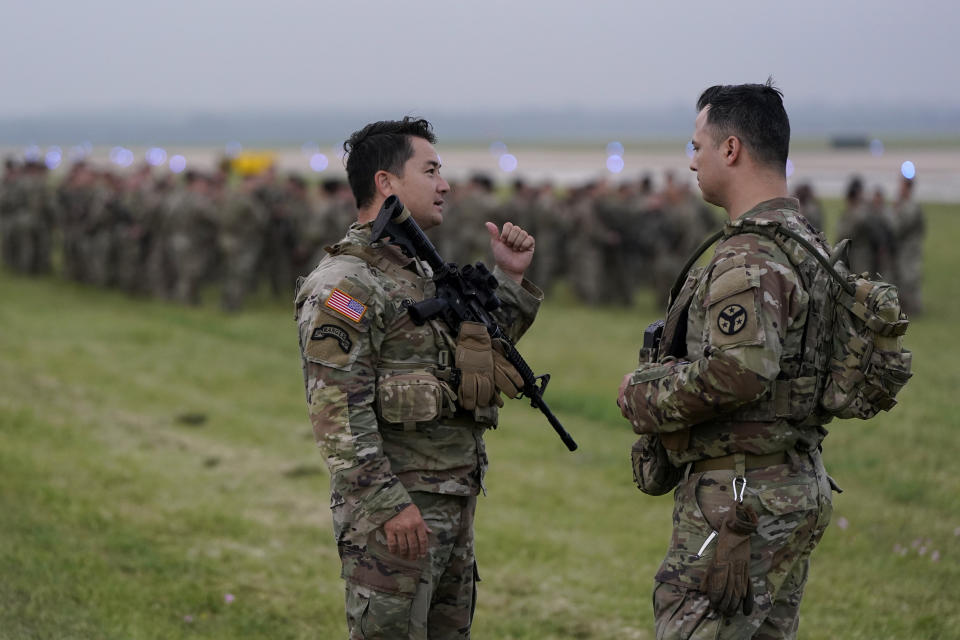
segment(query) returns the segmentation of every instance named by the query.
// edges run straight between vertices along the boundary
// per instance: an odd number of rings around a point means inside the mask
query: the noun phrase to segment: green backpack
[[[688,269],[706,249],[722,237],[743,233],[755,233],[773,239],[787,256],[807,286],[826,286],[828,303],[832,302],[833,310],[825,309],[820,320],[806,336],[806,341],[813,347],[805,358],[816,373],[819,403],[813,409],[829,417],[869,419],[881,411],[889,411],[896,403],[896,396],[911,377],[912,353],[902,348],[902,338],[910,323],[901,309],[896,286],[865,274],[852,274],[842,258],[849,240],[842,241],[828,258],[798,233],[774,221],[745,219],[737,222],[707,239],[688,263]],[[802,254],[813,256],[823,269],[820,274],[812,273],[813,262],[797,259]],[[802,253],[790,246],[791,241],[803,248]]]

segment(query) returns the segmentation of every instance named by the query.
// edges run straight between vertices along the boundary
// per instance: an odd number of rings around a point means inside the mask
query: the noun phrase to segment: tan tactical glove
[[[493,342],[493,353],[495,369],[495,382],[497,390],[504,393],[511,398],[515,398],[524,387],[524,382],[522,377],[513,365],[509,363],[504,354],[505,348],[502,341],[498,340]],[[502,407],[502,400],[498,405]]]
[[[461,325],[456,345],[455,365],[461,372],[458,394],[460,405],[467,410],[473,410],[479,407],[487,407],[494,403],[503,407],[503,403],[496,391],[495,383],[496,375],[494,357],[490,336],[482,323],[464,321]]]
[[[701,590],[708,596],[712,609],[725,616],[734,616],[741,607],[744,615],[749,615],[753,609],[753,592],[749,574],[750,562],[750,535],[757,530],[758,516],[751,507],[738,503],[735,510],[729,513],[722,523],[718,537],[715,556],[702,581]]]

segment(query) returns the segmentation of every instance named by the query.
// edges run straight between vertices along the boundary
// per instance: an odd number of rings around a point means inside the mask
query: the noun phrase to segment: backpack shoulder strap
[[[702,242],[689,258],[681,270],[671,289],[670,296],[671,301],[675,300],[686,279],[689,272],[700,257],[715,243],[725,235],[725,230],[720,230],[711,235]]]

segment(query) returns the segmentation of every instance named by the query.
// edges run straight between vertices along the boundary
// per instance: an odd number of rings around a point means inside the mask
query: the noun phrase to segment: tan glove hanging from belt
[[[735,509],[728,514],[720,527],[714,559],[708,568],[701,585],[701,590],[707,595],[712,608],[725,616],[734,616],[741,607],[744,614],[749,615],[753,608],[753,592],[749,574],[750,566],[750,535],[756,531],[758,524],[758,516],[752,507],[738,502]]]
[[[458,398],[461,406],[467,410],[473,410],[479,407],[487,407],[493,404],[502,407],[504,403],[497,392],[495,384],[496,374],[493,350],[490,337],[484,325],[476,322],[464,321],[461,325],[456,345],[455,358],[455,365],[460,371],[460,382],[458,390]]]

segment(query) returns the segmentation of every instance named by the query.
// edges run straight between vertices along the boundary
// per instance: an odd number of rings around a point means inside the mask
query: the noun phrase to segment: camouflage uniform
[[[369,244],[371,223],[355,225],[298,287],[296,310],[308,408],[314,434],[331,473],[331,508],[346,587],[347,618],[352,638],[469,638],[476,575],[472,525],[475,502],[487,464],[482,432],[497,425],[496,407],[468,412],[458,407],[451,379],[451,338],[438,321],[416,326],[405,311],[408,304],[436,295],[429,268],[405,258],[393,247]],[[413,562],[388,552],[382,525],[411,503],[417,505],[431,530],[428,557]],[[531,284],[518,285],[495,268],[504,307],[497,312],[498,320],[513,340],[519,338],[532,322],[543,294]]]
[[[896,227],[896,247],[895,256],[896,262],[895,275],[903,309],[907,314],[920,314],[923,310],[922,287],[922,268],[923,246],[925,231],[925,220],[923,212],[918,202],[911,198],[897,201],[895,209]]]
[[[20,239],[17,234],[18,218],[22,209],[26,207],[27,196],[22,186],[17,167],[9,167],[3,177],[2,190],[0,190],[0,252],[4,265],[11,269],[16,269],[18,261],[18,246]]]
[[[51,270],[52,231],[54,222],[54,213],[52,193],[47,183],[47,170],[45,165],[28,164],[28,173],[21,178],[23,189],[25,193],[25,206],[20,213],[20,239],[18,272],[29,274],[45,274]]]
[[[816,409],[816,376],[810,372],[818,356],[816,346],[805,342],[807,327],[820,328],[828,302],[824,298],[826,274],[800,246],[787,245],[790,256],[773,239],[753,233],[740,233],[721,240],[708,267],[692,270],[668,313],[659,364],[643,366],[634,373],[624,395],[637,433],[659,433],[672,464],[684,470],[675,493],[673,537],[657,576],[653,600],[658,638],[795,638],[799,606],[805,584],[810,554],[825,530],[831,514],[831,486],[818,452],[828,418]],[[759,527],[751,537],[750,573],[754,596],[752,614],[724,617],[711,610],[700,583],[712,560],[715,543],[698,556],[699,549],[734,505],[731,487],[736,476],[746,477],[745,503],[759,514]],[[743,220],[775,221],[797,232],[827,253],[825,240],[798,215],[798,201],[786,198],[765,201],[728,226],[730,231]]]
[[[257,279],[256,267],[263,251],[264,241],[269,220],[269,213],[258,200],[242,190],[234,190],[219,210],[218,243],[222,258],[222,274],[221,305],[224,310],[236,311],[242,308],[245,296],[256,289]]]
[[[216,248],[216,212],[212,201],[208,196],[189,187],[184,187],[172,194],[167,201],[165,215],[166,251],[174,270],[173,297],[180,302],[190,304],[199,304],[201,282],[209,273]]]

